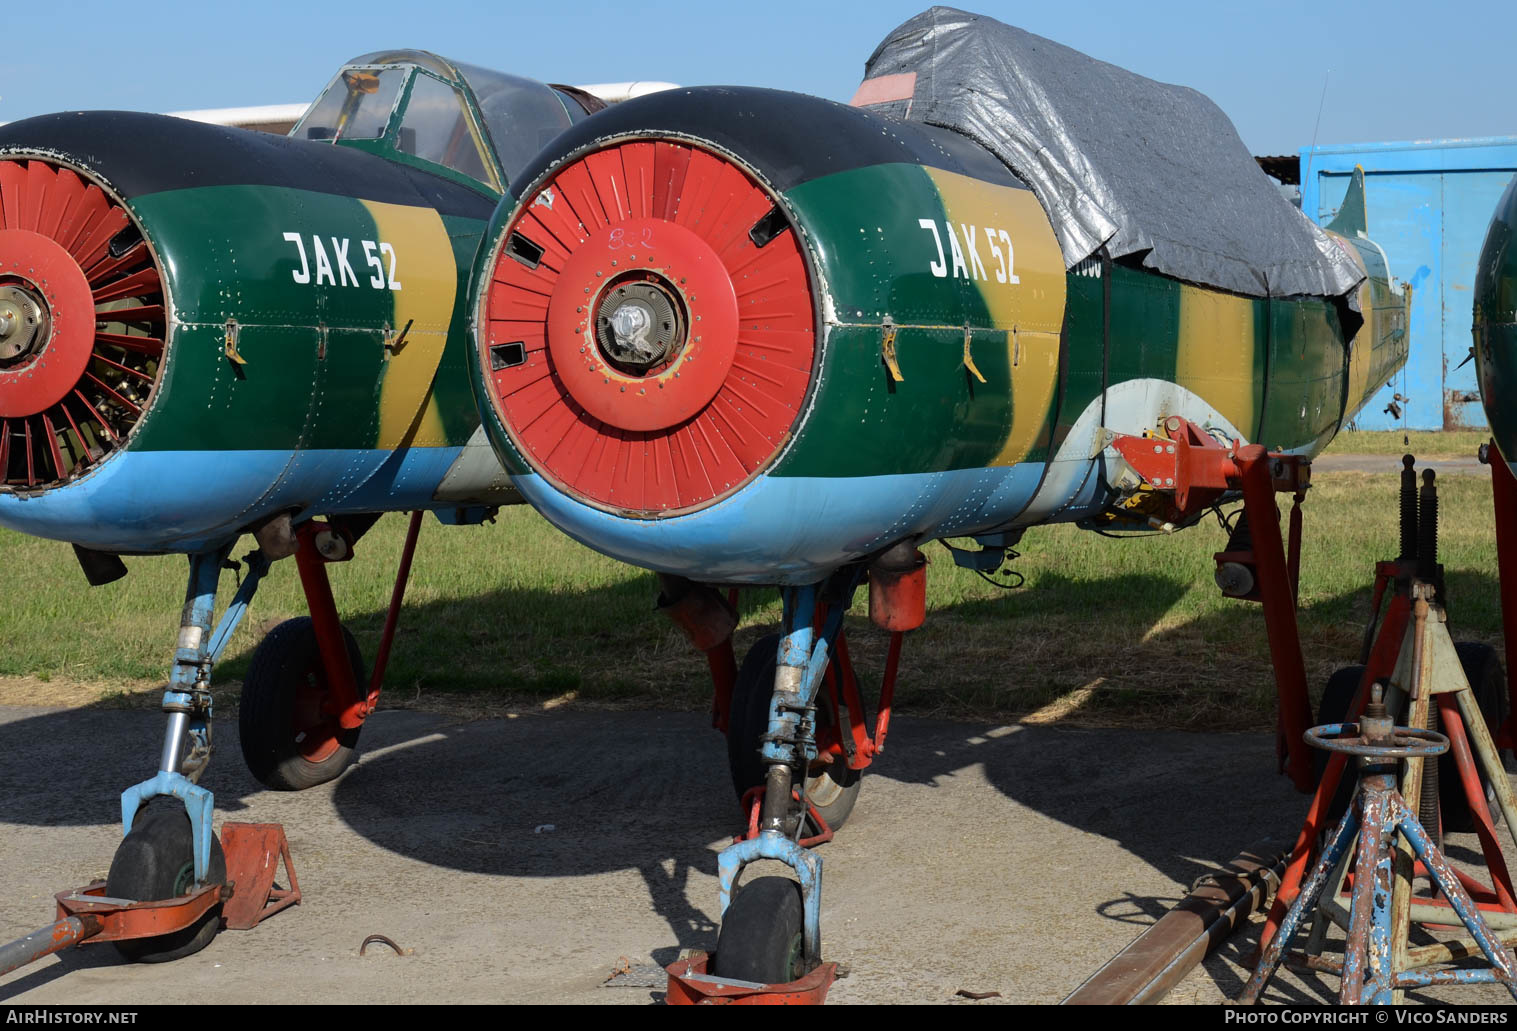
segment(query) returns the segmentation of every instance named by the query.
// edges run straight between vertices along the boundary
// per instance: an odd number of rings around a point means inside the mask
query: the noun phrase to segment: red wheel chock
[[[288,843],[280,824],[229,823],[222,825],[222,841],[227,863],[228,881],[237,888],[223,908],[227,929],[250,929],[269,916],[300,902],[301,894],[291,860]],[[282,859],[290,887],[280,888],[274,882]]]
[[[668,1005],[819,1005],[825,1002],[827,993],[837,976],[837,963],[823,963],[798,980],[783,984],[766,985],[724,978],[706,973],[710,958],[705,952],[696,952],[691,956],[677,961],[666,968],[669,977],[666,1001]]]
[[[132,901],[106,897],[106,882],[102,881],[56,895],[56,923],[0,948],[0,975],[43,957],[75,945],[169,935],[192,925],[218,902],[224,902],[223,916],[229,929],[251,929],[267,916],[298,903],[301,898],[284,832],[279,824],[225,823],[221,831],[228,876],[225,884],[204,886],[186,896],[160,901]],[[282,860],[290,884],[288,888],[277,887],[274,882]]]

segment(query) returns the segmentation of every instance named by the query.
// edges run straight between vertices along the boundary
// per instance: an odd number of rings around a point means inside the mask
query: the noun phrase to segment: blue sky
[[[0,77],[0,122],[61,109],[114,108],[161,111],[311,100],[343,60],[377,48],[414,47],[536,78],[569,83],[661,78],[686,84],[731,83],[792,89],[846,102],[862,77],[863,61],[892,28],[927,6],[922,0],[713,2],[423,3],[388,0],[240,4],[63,0],[40,13],[34,4],[8,13],[6,73]],[[1269,3],[1061,0],[1040,3],[966,0],[964,5],[1150,77],[1199,88],[1227,112],[1254,153],[1289,153],[1311,143],[1326,80],[1318,143],[1517,134],[1517,91],[1510,56],[1517,51],[1517,4],[1510,0],[1467,0],[1440,5],[1408,2],[1356,3],[1292,0]]]

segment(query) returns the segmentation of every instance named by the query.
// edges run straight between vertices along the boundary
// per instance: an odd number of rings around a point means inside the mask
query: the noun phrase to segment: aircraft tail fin
[[[1352,238],[1367,235],[1367,215],[1365,197],[1364,174],[1362,166],[1356,165],[1342,203],[1336,216],[1324,228],[1346,238]]]

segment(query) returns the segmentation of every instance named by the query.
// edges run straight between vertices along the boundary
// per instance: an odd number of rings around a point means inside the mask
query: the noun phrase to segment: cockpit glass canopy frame
[[[585,115],[572,101],[546,84],[466,64],[457,64],[423,50],[395,50],[369,53],[346,63],[290,133],[294,137],[351,145],[405,163],[443,169],[448,174],[499,193],[551,139]]]
[[[340,140],[373,140],[383,138],[403,93],[407,78],[407,68],[352,64],[342,68],[290,133],[306,139],[336,143]]]
[[[423,69],[417,69],[412,76],[409,89],[395,134],[396,147],[402,153],[449,168],[494,188],[498,182],[490,155],[490,147],[471,114],[468,102],[461,88]]]

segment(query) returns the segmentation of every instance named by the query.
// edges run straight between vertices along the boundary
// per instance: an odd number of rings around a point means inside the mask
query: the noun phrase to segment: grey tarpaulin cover
[[[1032,188],[1050,216],[1069,268],[1106,246],[1112,258],[1141,254],[1142,265],[1173,277],[1250,296],[1341,295],[1353,289],[1364,276],[1342,250],[1285,199],[1249,154],[1228,118],[1211,100],[1193,89],[1156,82],[990,18],[935,6],[895,29],[869,58],[857,102],[883,114],[944,127],[967,135],[997,155]]]

